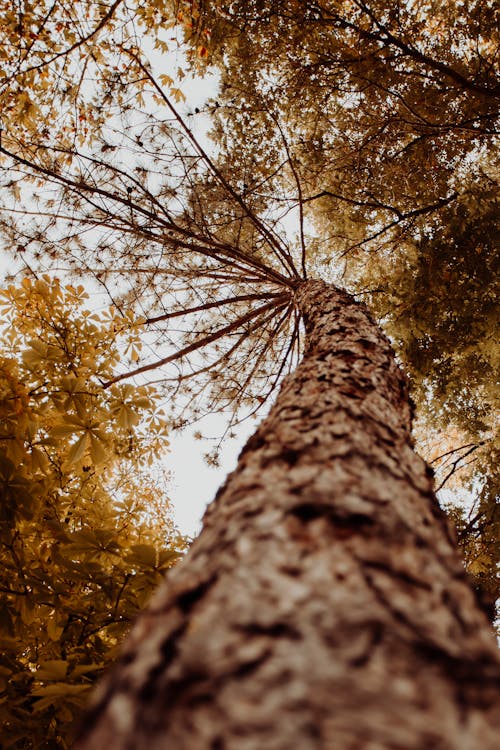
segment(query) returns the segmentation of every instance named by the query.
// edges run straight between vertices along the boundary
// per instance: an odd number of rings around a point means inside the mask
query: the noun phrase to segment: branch
[[[213,257],[218,258],[222,255],[233,259],[240,260],[246,265],[259,270],[271,280],[289,287],[293,286],[294,280],[282,274],[249,255],[231,246],[183,228],[174,222],[162,218],[133,201],[130,197],[126,198],[97,186],[89,185],[83,181],[61,175],[47,168],[30,161],[9,151],[0,145],[0,152],[31,170],[67,187],[78,195],[86,200],[96,209],[115,219],[105,207],[99,206],[91,201],[88,195],[98,195],[136,212],[150,221],[158,224],[169,232],[202,244],[196,245],[176,238],[174,242],[183,247]],[[147,231],[143,228],[132,223],[133,229],[143,235]],[[130,226],[131,221],[122,217],[117,218]],[[156,241],[161,241],[160,237],[155,237]]]
[[[198,306],[169,313],[146,319],[145,324],[151,324],[172,318],[206,310],[235,302],[274,298],[280,296],[278,293],[269,294],[263,293],[253,293],[255,294],[240,295],[227,298],[208,303],[200,304]]]
[[[301,264],[302,276],[305,281],[307,278],[307,274],[305,262],[306,260],[306,248],[304,232],[304,220],[303,205],[304,205],[301,182],[293,161],[285,135],[277,117],[271,112],[269,112],[279,132],[287,155],[288,163],[292,172],[297,188],[297,192],[299,212],[299,227],[301,247]]]
[[[459,196],[455,191],[448,197],[440,200],[433,204],[403,213],[399,212],[399,217],[383,227],[368,237],[359,242],[349,247],[342,253],[340,257],[343,257],[353,250],[360,247],[382,235],[393,227],[398,225],[404,221],[415,218],[418,216],[427,214],[439,209],[447,205]]]
[[[442,454],[429,462],[431,464],[435,463],[445,457],[462,450],[472,447],[478,447],[484,445],[486,441],[482,441],[478,443],[471,443],[463,445],[457,448],[452,449]]]
[[[211,343],[216,340],[233,331],[245,323],[282,302],[288,299],[288,294],[283,294],[276,297],[265,305],[255,310],[250,311],[226,326],[185,347],[173,354],[155,362],[138,368],[118,376],[101,384],[105,389],[122,380],[152,370],[176,360]]]
[[[277,336],[283,325],[286,321],[289,315],[291,307],[289,302],[275,311],[278,312],[285,307],[285,311],[275,325],[273,330],[271,331],[254,362],[252,367],[245,380],[239,387],[240,394],[244,394],[249,383],[253,378],[258,369],[260,363],[273,339]],[[265,397],[261,396],[256,398],[261,406],[264,403],[274,390],[275,382],[268,391]]]
[[[480,446],[479,444],[476,444],[467,451],[461,456],[456,459],[452,464],[452,468],[451,469],[440,484],[435,491],[436,493],[442,489],[446,483],[456,471],[459,463],[469,455],[476,451]]]
[[[464,76],[453,68],[421,52],[398,38],[383,24],[378,20],[373,12],[363,3],[357,0],[353,0],[360,10],[368,15],[380,32],[369,31],[339,15],[334,13],[330,14],[331,18],[343,28],[348,28],[356,32],[363,38],[378,42],[385,45],[389,44],[396,47],[409,57],[420,62],[433,69],[438,71],[454,81],[464,88],[494,98],[498,98],[500,91],[500,85],[490,88],[478,84]]]
[[[235,343],[215,361],[203,367],[185,374],[178,375],[177,377],[169,379],[165,377],[165,380],[174,380],[179,384],[183,381],[200,375],[212,369],[216,370],[218,366],[222,364],[222,362],[227,362],[234,352],[236,351],[246,338],[256,330],[267,323],[284,305],[283,305],[275,309],[270,316],[266,316],[264,320],[260,319],[254,322],[240,335]]]
[[[403,216],[400,210],[394,207],[382,203],[378,201],[365,201],[352,199],[340,194],[325,189],[318,193],[307,198],[303,199],[303,203],[306,203],[326,197],[331,197],[356,206],[368,208],[383,209],[395,213],[399,217]]]
[[[227,181],[224,176],[199,143],[190,129],[164,92],[150,71],[134,53],[123,47],[126,54],[130,55],[141,69],[183,130],[196,150],[227,192],[240,206],[262,236],[267,239],[272,251],[287,270],[291,271],[293,277],[299,277],[291,256],[283,245],[250,208],[242,198]]]
[[[25,74],[35,70],[39,70],[51,64],[61,57],[68,56],[75,50],[89,41],[99,33],[112,17],[119,5],[123,3],[123,0],[115,0],[107,12],[89,34],[74,43],[68,48],[54,55],[49,59],[27,68],[14,74],[16,76]],[[26,55],[21,62],[21,63],[26,59]],[[28,55],[30,50],[26,50]]]
[[[483,530],[487,526],[492,523],[493,519],[491,518],[486,518],[488,512],[480,509],[472,518],[458,533],[458,538],[461,542],[471,531],[475,531],[479,532]],[[476,526],[478,522],[483,517],[486,519],[479,526]],[[474,529],[475,525],[476,529]]]

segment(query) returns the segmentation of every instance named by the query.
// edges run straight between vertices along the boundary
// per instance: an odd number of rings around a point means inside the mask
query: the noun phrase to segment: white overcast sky
[[[226,439],[221,448],[219,468],[208,466],[203,457],[204,453],[211,451],[224,430],[225,422],[215,415],[205,419],[192,428],[171,436],[170,452],[166,456],[165,465],[172,473],[170,488],[170,495],[174,508],[175,518],[182,532],[194,536],[200,531],[203,512],[230,471],[235,467],[238,455],[245,441],[256,428],[258,421],[249,420],[243,424],[239,430],[235,430],[237,437],[233,439]],[[190,126],[199,140],[210,125],[208,116],[203,115],[204,106],[208,98],[216,96],[218,85],[217,75],[209,74],[202,79],[186,76],[180,83],[180,87],[186,98],[186,102],[177,106],[183,114],[193,113],[198,108],[201,112],[190,118]],[[150,57],[153,67],[159,73],[166,73],[175,79],[177,69],[186,67],[182,52],[173,48],[167,59],[151,50]],[[214,436],[214,440],[194,440],[192,434],[198,430],[205,436]]]

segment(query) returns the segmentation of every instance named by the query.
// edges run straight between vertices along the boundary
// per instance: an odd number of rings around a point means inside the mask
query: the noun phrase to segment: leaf
[[[73,685],[66,682],[59,682],[51,685],[34,687],[31,692],[36,697],[41,697],[34,704],[32,710],[36,713],[40,712],[53,705],[62,699],[74,699],[89,691],[89,685],[85,684],[81,685]]]
[[[34,447],[31,452],[32,464],[33,470],[35,473],[39,471],[43,472],[47,471],[49,463],[47,457],[44,452],[39,449]]]
[[[182,557],[182,552],[175,550],[168,549],[160,551],[158,558],[158,563],[160,567],[168,566],[170,567],[171,565]]]
[[[162,85],[168,87],[169,87],[173,86],[174,82],[173,78],[167,74],[160,74],[159,79]]]
[[[89,441],[89,437],[88,434],[84,434],[73,444],[68,452],[67,457],[67,462],[70,464],[75,463],[81,459],[84,455],[87,446]]]
[[[59,721],[65,723],[69,723],[73,722],[74,714],[67,705],[58,706],[56,714]]]
[[[89,673],[94,673],[102,671],[105,666],[103,663],[91,663],[87,664],[83,663],[73,668],[71,672],[71,678],[87,675]]]
[[[20,614],[22,620],[25,625],[30,625],[36,621],[38,613],[37,612],[33,602],[32,597],[24,596],[21,601],[20,608]]]
[[[123,405],[118,409],[117,416],[118,422],[120,426],[127,430],[136,425],[140,421],[140,417],[134,410],[127,406]]]
[[[171,88],[171,93],[177,103],[186,101],[186,98],[182,91],[178,88],[173,88],[172,90]]]
[[[40,662],[40,665],[35,674],[37,680],[45,681],[46,680],[55,680],[59,681],[65,679],[68,669],[68,662],[63,660],[50,660]]]
[[[0,665],[0,692],[7,690],[9,681],[12,676],[12,670],[8,668],[4,667]],[[1,700],[0,703],[1,706]]]
[[[90,435],[90,454],[92,459],[95,464],[99,464],[104,462],[109,457],[110,451],[109,447],[106,442],[102,440],[94,435]]]
[[[47,621],[46,626],[47,633],[51,641],[58,641],[64,630],[64,626],[58,622],[57,616],[54,612]]]
[[[51,436],[57,438],[72,436],[75,432],[80,432],[85,430],[86,426],[80,417],[76,417],[72,415],[68,415],[64,417],[64,421],[54,426],[51,430]]]
[[[141,565],[153,568],[156,566],[157,556],[156,549],[150,545],[140,544],[131,546],[131,552],[128,557],[130,561],[139,563]]]

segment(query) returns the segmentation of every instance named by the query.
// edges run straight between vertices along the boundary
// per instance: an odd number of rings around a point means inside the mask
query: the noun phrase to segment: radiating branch
[[[216,165],[203,148],[163,90],[151,72],[133,52],[124,47],[124,51],[133,58],[148,79],[161,99],[171,112],[204,162],[209,168],[223,187],[235,202],[240,206],[262,236],[266,238],[272,251],[284,266],[294,277],[298,276],[292,259],[286,248],[250,208],[239,193],[233,188]]]
[[[143,366],[117,376],[110,380],[102,383],[104,388],[108,388],[113,384],[134,376],[150,371],[167,364],[175,361],[219,339],[236,330],[247,322],[260,315],[270,309],[289,299],[289,294],[282,294],[272,300],[266,304],[239,317],[231,323],[224,327],[208,335],[168,356],[157,361]]]
[[[261,293],[253,293],[255,294],[240,295],[209,302],[193,307],[167,313],[146,319],[145,324],[151,324],[155,323],[176,317],[220,307],[237,302],[274,298],[282,295],[275,293],[271,294]]]

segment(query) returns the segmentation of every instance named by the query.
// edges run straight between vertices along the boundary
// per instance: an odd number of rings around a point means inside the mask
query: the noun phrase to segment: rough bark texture
[[[285,380],[275,406],[241,453],[238,466],[207,511],[202,532],[184,563],[175,570],[135,626],[115,670],[97,691],[77,750],[397,750],[493,750],[499,747],[500,712],[499,659],[493,635],[468,584],[447,522],[433,495],[431,473],[411,448],[410,411],[405,381],[387,341],[369,317],[366,307],[320,281],[309,281],[296,292],[307,330],[306,353],[296,372]]]

